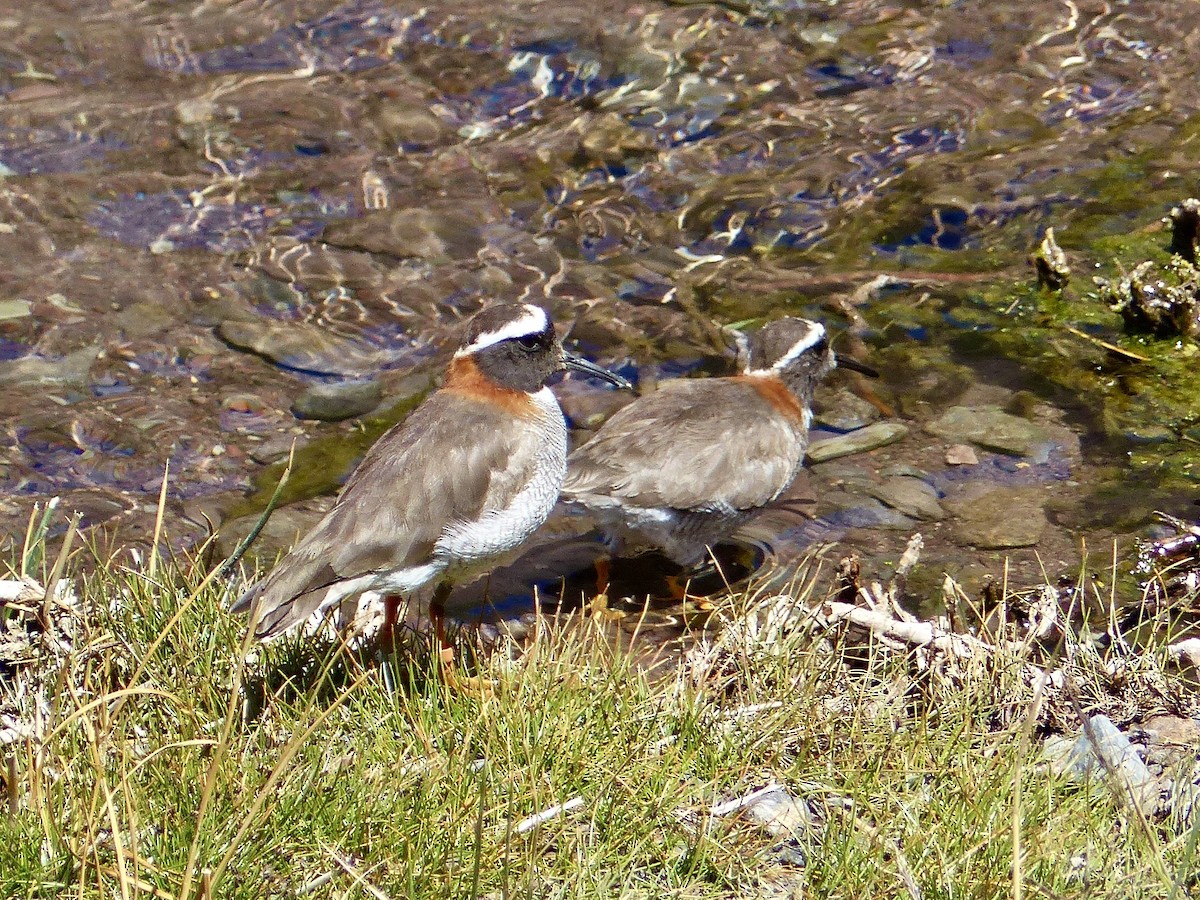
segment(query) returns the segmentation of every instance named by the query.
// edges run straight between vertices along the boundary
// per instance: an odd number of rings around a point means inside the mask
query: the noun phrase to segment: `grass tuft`
[[[793,585],[786,597],[752,590],[724,600],[717,619],[667,666],[647,671],[610,626],[590,619],[546,620],[520,648],[479,655],[480,674],[495,683],[491,695],[451,690],[417,657],[381,664],[343,648],[297,639],[262,649],[246,664],[245,622],[226,611],[227,589],[186,557],[153,557],[144,570],[106,563],[75,579],[78,599],[50,618],[30,658],[0,673],[1,726],[10,812],[0,820],[0,897],[322,898],[599,897],[1172,897],[1196,890],[1196,818],[1144,821],[1101,781],[1074,785],[1051,775],[1040,757],[1040,738],[1071,717],[1025,675],[1039,660],[1029,643],[1009,641],[989,660],[934,668],[883,640],[849,641],[847,629],[821,620],[815,578]],[[1121,692],[1111,657],[1074,649],[1069,673],[1075,701],[1087,707]],[[48,528],[39,522],[14,569],[46,578],[72,562],[37,548]],[[1119,678],[1182,693],[1153,652],[1125,660]],[[783,811],[764,825],[756,791],[783,800]]]

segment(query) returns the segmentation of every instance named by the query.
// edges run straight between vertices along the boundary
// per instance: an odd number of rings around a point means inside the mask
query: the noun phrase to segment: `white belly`
[[[450,525],[435,546],[434,558],[446,560],[448,573],[458,577],[494,566],[507,554],[521,545],[546,520],[558,499],[566,472],[567,434],[564,420],[556,399],[547,387],[533,396],[540,410],[538,421],[540,435],[533,477],[505,506],[486,510],[478,520]]]

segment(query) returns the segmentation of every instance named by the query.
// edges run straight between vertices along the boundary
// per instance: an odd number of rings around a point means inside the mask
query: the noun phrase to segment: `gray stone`
[[[778,787],[761,796],[745,808],[745,815],[776,837],[798,838],[808,833],[814,827],[814,818],[806,802],[793,797],[785,787]]]
[[[330,383],[320,383],[310,386],[293,404],[292,411],[299,418],[326,421],[339,421],[368,413],[378,407],[382,400],[382,389],[377,381],[342,381]]]
[[[908,427],[902,424],[891,422],[880,422],[846,434],[816,442],[808,447],[807,458],[809,463],[814,464],[857,453],[869,451],[898,441],[908,434]]]
[[[330,245],[377,254],[386,254],[400,259],[419,258],[436,261],[474,259],[484,244],[481,228],[494,218],[491,209],[483,205],[463,203],[436,209],[420,207],[391,207],[368,211],[359,218],[332,221],[322,234],[322,240]]]
[[[1038,446],[1047,442],[1050,438],[1045,430],[1026,420],[1005,412],[999,406],[981,406],[969,407],[957,406],[949,409],[939,418],[924,427],[928,433],[954,443],[973,443],[986,449],[1023,456],[1031,454]]]
[[[260,443],[251,444],[248,448],[248,453],[251,459],[258,463],[266,465],[288,457],[291,453],[293,444],[298,452],[303,447],[309,442],[303,436],[295,435],[277,435],[267,439]]]
[[[999,487],[976,496],[942,501],[945,508],[959,517],[953,538],[960,544],[985,549],[1007,549],[1036,545],[1047,525],[1047,521],[1042,505],[1043,488],[1038,487]]]
[[[7,361],[0,362],[0,384],[21,385],[66,384],[82,385],[88,382],[91,367],[99,354],[100,346],[93,345],[56,358],[49,358],[33,355]]]
[[[841,390],[828,399],[823,410],[815,416],[815,421],[819,424],[838,431],[849,431],[862,428],[879,419],[881,414],[877,408],[872,404],[849,391]]]
[[[906,515],[920,520],[935,521],[945,517],[945,512],[938,501],[937,491],[925,482],[913,477],[902,476],[890,478],[882,484],[875,487],[871,492],[878,500]]]
[[[877,482],[868,469],[860,465],[850,462],[831,461],[822,465],[819,470],[814,470],[810,475],[821,483],[823,493],[830,487],[839,488],[854,494],[869,494]]]
[[[1158,806],[1160,791],[1157,782],[1129,740],[1106,715],[1098,714],[1093,716],[1074,742],[1058,741],[1046,744],[1044,752],[1054,772],[1077,781],[1104,779],[1109,772],[1120,784],[1122,797],[1132,798],[1143,814],[1153,814]]]
[[[254,353],[280,365],[303,371],[349,377],[371,374],[387,361],[386,353],[349,338],[341,337],[313,323],[258,320],[228,319],[220,323],[217,332],[219,337],[234,348]]]

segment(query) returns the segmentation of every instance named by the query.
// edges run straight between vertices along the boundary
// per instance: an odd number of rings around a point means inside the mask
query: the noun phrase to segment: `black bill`
[[[857,372],[872,378],[879,378],[879,372],[871,367],[850,357],[846,356],[835,355],[837,367]]]
[[[563,360],[566,367],[604,380],[620,389],[633,390],[633,384],[621,376],[607,370],[581,357],[564,350],[563,355]]]

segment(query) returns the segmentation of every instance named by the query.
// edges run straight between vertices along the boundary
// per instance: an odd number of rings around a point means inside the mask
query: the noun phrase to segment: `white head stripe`
[[[767,377],[776,375],[805,352],[820,342],[826,335],[826,331],[822,323],[810,322],[811,330],[772,365],[768,368],[753,369],[748,367],[744,369],[743,374],[751,376]]]
[[[483,333],[470,344],[455,352],[456,359],[476,352],[505,340],[539,334],[547,329],[550,323],[545,310],[531,304],[523,305],[525,314],[496,330]]]
[[[778,360],[770,367],[774,371],[781,371],[805,352],[813,347],[826,337],[826,331],[822,323],[812,323],[812,328],[809,333],[795,344]]]

